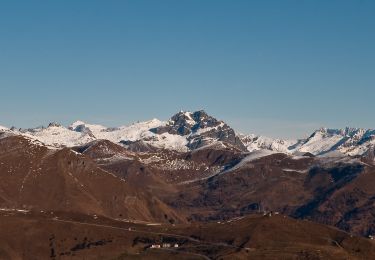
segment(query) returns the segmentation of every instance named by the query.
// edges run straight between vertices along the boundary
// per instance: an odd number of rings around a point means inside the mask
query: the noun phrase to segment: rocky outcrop
[[[175,135],[186,136],[188,142],[187,147],[192,150],[211,144],[218,141],[236,148],[242,151],[246,151],[246,148],[233,129],[224,122],[210,116],[205,111],[201,110],[194,112],[184,112],[182,111],[172,116],[165,126],[150,129],[150,131],[156,134],[160,134],[167,133]]]

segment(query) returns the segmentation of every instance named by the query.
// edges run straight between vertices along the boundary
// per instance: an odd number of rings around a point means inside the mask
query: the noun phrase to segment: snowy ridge
[[[95,140],[95,138],[85,133],[81,133],[75,132],[66,128],[62,126],[50,126],[46,128],[40,128],[24,131],[19,131],[15,132],[31,139],[36,140],[41,142],[48,146],[59,147],[66,146],[70,147],[78,145],[82,145]]]
[[[67,127],[52,122],[48,127],[42,127],[30,129],[10,129],[0,126],[0,132],[21,135],[51,147],[59,148],[64,146],[71,147],[83,145],[96,140],[108,140],[117,144],[127,145],[139,141],[156,148],[166,149],[184,152],[207,148],[218,149],[231,148],[246,152],[263,150],[288,154],[301,155],[308,153],[321,156],[326,156],[342,154],[352,156],[365,154],[375,146],[375,130],[356,128],[332,129],[323,128],[316,131],[305,140],[287,140],[270,138],[262,136],[237,134],[233,129],[224,122],[216,119],[202,110],[194,112],[187,112],[181,111],[166,121],[156,119],[113,128],[95,124],[89,124],[78,120]]]
[[[288,154],[299,154],[310,153],[314,155],[330,156],[333,154],[344,154],[352,156],[365,154],[370,148],[375,146],[375,130],[356,128],[332,129],[322,128],[314,132],[308,139],[295,141],[291,140],[274,139],[266,137],[253,135],[242,135],[241,139],[250,152],[263,149],[280,152]]]
[[[332,129],[323,128],[316,131],[303,143],[299,146],[296,147],[296,150],[303,152],[309,152],[316,155],[320,155],[336,151],[349,155],[362,155],[375,145],[375,130],[367,129],[369,130],[358,128]]]
[[[158,126],[165,125],[165,123],[156,119],[139,123],[135,123],[129,126],[124,126],[116,128],[110,128],[99,125],[85,123],[82,121],[76,121],[67,128],[66,127],[53,124],[46,128],[29,129],[25,131],[16,131],[20,134],[32,139],[35,139],[49,146],[61,147],[65,146],[70,147],[83,145],[93,141],[102,139],[117,143],[121,141],[133,141],[142,140],[156,147],[181,151],[185,150],[186,140],[183,138],[166,133],[161,135],[157,135],[148,130]]]
[[[248,155],[237,164],[233,167],[228,170],[228,172],[231,171],[241,168],[245,166],[249,166],[249,165],[251,162],[261,158],[264,157],[277,153],[277,152],[272,151],[268,150],[260,150],[252,152]]]
[[[253,134],[251,135],[241,135],[241,139],[247,148],[248,151],[250,152],[264,149],[265,150],[269,150],[284,153],[291,153],[292,151],[291,146],[295,145],[297,141],[293,140],[287,140],[268,138],[270,137],[258,136]]]
[[[232,129],[223,122],[215,119],[207,115],[204,111],[190,112],[185,112],[181,111],[175,115],[168,121],[161,121],[157,119],[153,119],[149,121],[134,123],[128,126],[124,126],[111,128],[95,124],[89,124],[82,121],[77,121],[66,127],[60,125],[56,123],[50,123],[48,127],[43,127],[28,129],[13,130],[14,133],[19,134],[31,139],[37,140],[48,146],[59,147],[71,147],[83,145],[96,140],[108,140],[115,143],[128,143],[140,141],[157,148],[174,150],[183,152],[221,141],[220,138],[225,138],[231,134]]]

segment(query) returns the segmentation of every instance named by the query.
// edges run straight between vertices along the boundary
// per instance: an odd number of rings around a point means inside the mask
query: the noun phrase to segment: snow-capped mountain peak
[[[375,144],[375,130],[358,128],[353,128],[348,127],[341,129],[334,129],[322,128],[316,131],[300,145],[297,149],[302,152],[309,152],[315,154],[323,154],[334,151],[338,151],[347,154],[351,155],[360,154],[364,154],[369,148],[371,146]]]
[[[177,134],[183,136],[189,135],[202,129],[216,127],[224,122],[218,120],[213,117],[209,116],[204,110],[199,110],[201,111],[189,112],[181,111],[170,118],[165,126],[158,127],[151,130],[152,132],[160,134],[163,133]]]
[[[165,125],[150,129],[150,131],[156,134],[164,134],[177,135],[186,138],[187,143],[186,146],[190,149],[195,149],[212,144],[214,142],[219,141],[243,151],[246,151],[245,147],[233,129],[223,122],[209,115],[203,110],[192,112],[181,111],[170,118]]]

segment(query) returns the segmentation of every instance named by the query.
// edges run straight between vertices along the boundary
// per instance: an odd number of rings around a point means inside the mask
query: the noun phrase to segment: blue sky
[[[375,1],[366,0],[358,1],[312,1],[192,0],[49,1],[3,1],[0,6],[0,126],[32,127],[54,121],[68,124],[77,119],[114,126],[154,118],[166,119],[179,110],[192,110],[203,109],[243,132],[256,133],[279,137],[301,137],[322,126],[333,127],[349,126],[375,128],[374,112],[375,108]]]

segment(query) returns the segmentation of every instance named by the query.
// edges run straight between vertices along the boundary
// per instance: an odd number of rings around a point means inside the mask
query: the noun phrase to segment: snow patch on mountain
[[[49,146],[59,147],[66,146],[70,147],[85,144],[94,140],[95,138],[85,133],[81,133],[70,130],[62,126],[57,126],[53,125],[45,128],[28,129],[27,131],[19,131],[19,133],[28,138],[37,140]]]
[[[0,131],[5,131],[10,130],[8,128],[0,125]]]
[[[290,147],[294,145],[297,141],[293,140],[289,140],[275,139],[267,137],[252,134],[250,135],[240,135],[241,140],[247,148],[249,152],[260,150],[268,150],[285,153],[292,153],[292,149]]]
[[[231,168],[221,173],[222,174],[234,171],[241,168],[250,168],[254,166],[250,163],[254,161],[270,155],[278,153],[278,152],[273,151],[269,150],[258,150],[252,152],[244,158],[237,164]]]
[[[298,151],[303,152],[309,152],[313,154],[319,154],[330,151],[342,138],[343,137],[338,135],[328,136],[330,137],[323,135],[325,134],[319,131],[320,132],[317,132],[313,135],[299,148],[298,147]]]

